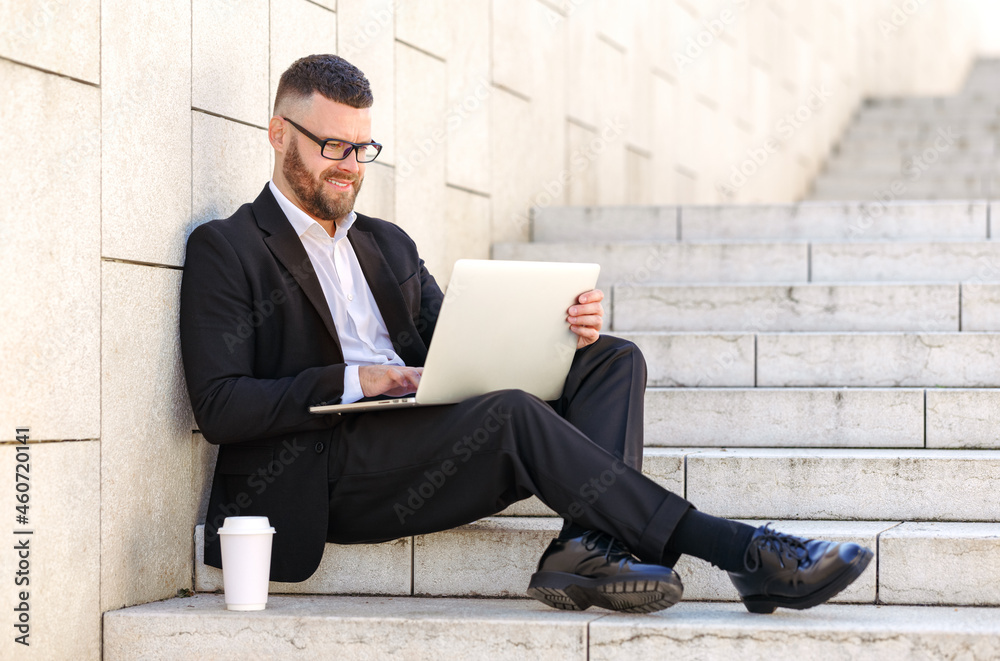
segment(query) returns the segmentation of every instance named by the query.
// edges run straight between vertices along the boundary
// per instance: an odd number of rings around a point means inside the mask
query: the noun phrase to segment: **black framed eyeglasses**
[[[286,117],[281,118],[288,122],[300,132],[321,147],[321,155],[325,158],[336,161],[343,160],[349,157],[351,151],[355,151],[358,163],[367,163],[375,161],[383,146],[377,142],[357,143],[336,139],[322,140],[301,126]]]

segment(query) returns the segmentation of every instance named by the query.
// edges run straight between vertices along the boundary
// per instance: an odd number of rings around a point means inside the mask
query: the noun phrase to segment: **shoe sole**
[[[575,574],[556,572],[536,572],[531,579],[527,591],[528,595],[554,608],[562,610],[581,611],[593,606],[626,613],[649,613],[665,609],[677,603],[683,594],[683,585],[675,573],[665,577],[657,577],[615,576],[602,579],[588,579]]]
[[[837,578],[819,590],[803,597],[759,596],[742,597],[742,602],[750,613],[771,614],[779,607],[800,610],[811,608],[826,602],[851,584],[864,572],[874,555],[870,550],[864,548],[864,553],[860,554]]]

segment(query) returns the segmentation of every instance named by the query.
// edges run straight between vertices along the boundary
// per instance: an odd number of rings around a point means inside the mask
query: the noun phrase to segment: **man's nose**
[[[360,170],[360,165],[357,159],[357,151],[353,148],[346,158],[339,161],[337,161],[338,169],[345,172],[358,173]]]

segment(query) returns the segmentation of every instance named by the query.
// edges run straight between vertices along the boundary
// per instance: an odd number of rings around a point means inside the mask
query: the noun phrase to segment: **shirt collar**
[[[358,217],[353,210],[337,224],[337,229],[334,236],[330,237],[322,226],[292,202],[281,192],[272,179],[269,183],[270,190],[299,238],[310,231],[316,236],[320,236],[337,241],[345,236]]]

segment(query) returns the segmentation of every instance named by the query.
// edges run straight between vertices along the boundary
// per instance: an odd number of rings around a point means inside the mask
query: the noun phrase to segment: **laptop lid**
[[[463,259],[456,262],[434,332],[416,398],[419,404],[455,403],[471,397],[497,390],[512,388],[524,390],[544,400],[553,400],[560,396],[576,350],[577,338],[566,321],[567,311],[580,294],[596,287],[600,268],[598,264]]]

